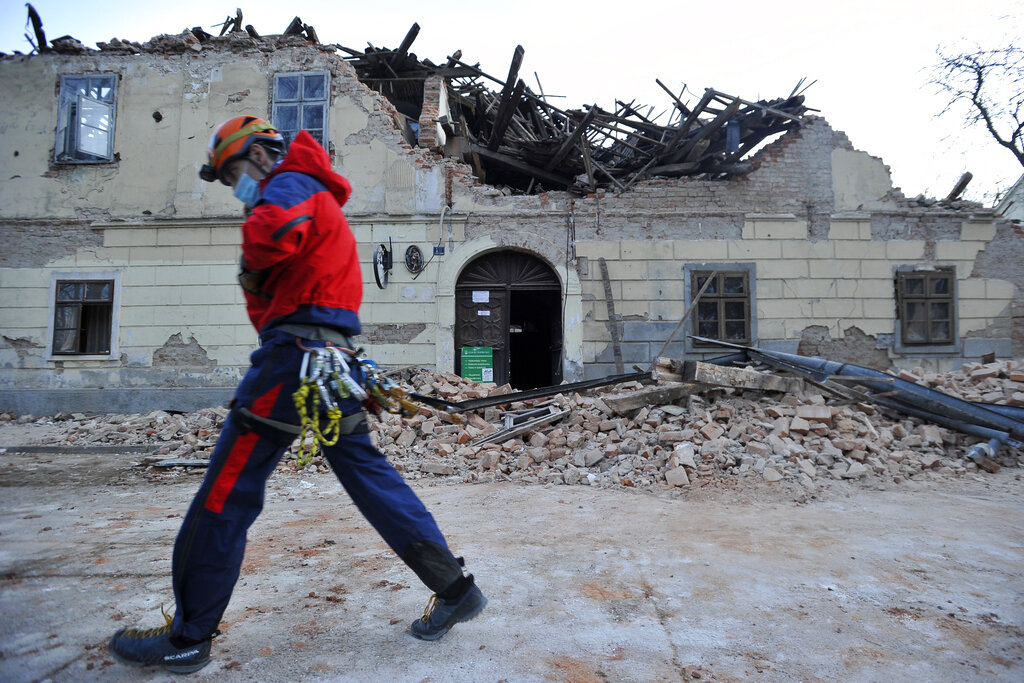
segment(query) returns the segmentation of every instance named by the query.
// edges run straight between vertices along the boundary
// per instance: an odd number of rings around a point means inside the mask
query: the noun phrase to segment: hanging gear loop
[[[300,366],[298,388],[292,396],[300,419],[299,448],[297,463],[301,468],[310,461],[318,445],[334,446],[342,434],[352,433],[344,430],[352,416],[344,418],[340,402],[350,399],[358,401],[366,411],[379,416],[383,411],[409,418],[419,412],[419,406],[412,400],[415,396],[382,374],[375,362],[364,357],[362,349],[354,350],[337,346],[330,342],[321,347],[309,348],[297,336],[296,343],[305,353]],[[462,420],[459,416],[448,413],[456,423]],[[307,447],[307,432],[313,437]]]

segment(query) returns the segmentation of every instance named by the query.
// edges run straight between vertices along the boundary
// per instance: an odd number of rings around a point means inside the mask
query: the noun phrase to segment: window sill
[[[70,166],[89,165],[93,166],[110,165],[117,165],[117,159],[105,159],[103,160],[56,160],[52,163],[57,166]]]
[[[78,354],[74,355],[50,355],[45,361],[54,367],[82,367],[115,365],[120,365],[120,359],[118,355],[114,354]]]

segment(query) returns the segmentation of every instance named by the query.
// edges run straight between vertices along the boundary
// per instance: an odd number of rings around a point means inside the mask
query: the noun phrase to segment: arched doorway
[[[455,320],[456,372],[462,375],[462,348],[467,347],[490,348],[493,362],[493,381],[499,385],[508,383],[518,390],[558,384],[562,378],[561,361],[562,339],[561,286],[555,272],[540,259],[524,252],[505,250],[486,254],[470,262],[459,276],[455,290]]]

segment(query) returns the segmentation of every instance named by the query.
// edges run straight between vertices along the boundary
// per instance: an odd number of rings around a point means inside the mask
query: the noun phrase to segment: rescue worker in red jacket
[[[202,484],[185,517],[173,551],[172,578],[177,612],[160,628],[119,630],[108,645],[115,659],[133,666],[159,665],[173,672],[193,672],[209,663],[212,641],[240,572],[247,531],[263,506],[265,482],[299,431],[299,419],[293,399],[305,350],[334,346],[352,349],[351,337],[361,333],[358,312],[362,296],[362,281],[355,240],[341,209],[352,191],[348,180],[332,171],[327,153],[307,132],[301,131],[286,149],[284,138],[269,123],[254,116],[236,116],[221,125],[211,139],[208,163],[199,174],[205,181],[221,180],[246,207],[240,276],[250,318],[259,333],[261,346],[251,356],[251,367],[239,385]],[[372,445],[362,404],[353,397],[341,402],[340,438],[334,446],[323,446],[324,455],[355,505],[399,556],[434,593],[423,616],[410,625],[411,635],[428,641],[442,637],[454,624],[474,618],[486,606],[486,599],[449,549],[431,514],[384,456]]]

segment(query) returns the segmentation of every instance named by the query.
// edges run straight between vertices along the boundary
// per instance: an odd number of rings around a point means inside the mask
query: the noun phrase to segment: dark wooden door
[[[461,374],[461,347],[489,347],[493,348],[494,382],[500,386],[508,381],[508,349],[507,292],[503,289],[458,289],[456,293],[456,328],[455,332],[456,360],[456,372]]]
[[[550,293],[556,302],[550,313],[536,321],[541,324],[555,327],[544,338],[544,343],[519,352],[525,357],[520,362],[538,363],[545,367],[559,365],[559,372],[551,373],[552,384],[560,381],[561,319],[558,303],[561,299],[561,286],[553,270],[539,258],[523,252],[511,251],[500,251],[486,254],[469,263],[460,276],[456,286],[456,310],[455,323],[456,371],[461,373],[461,348],[467,346],[489,346],[493,348],[494,382],[500,385],[510,381],[510,323],[515,323],[516,333],[521,335],[524,327],[519,320],[511,320],[511,294],[521,292]],[[547,357],[553,355],[556,360],[549,361]]]

